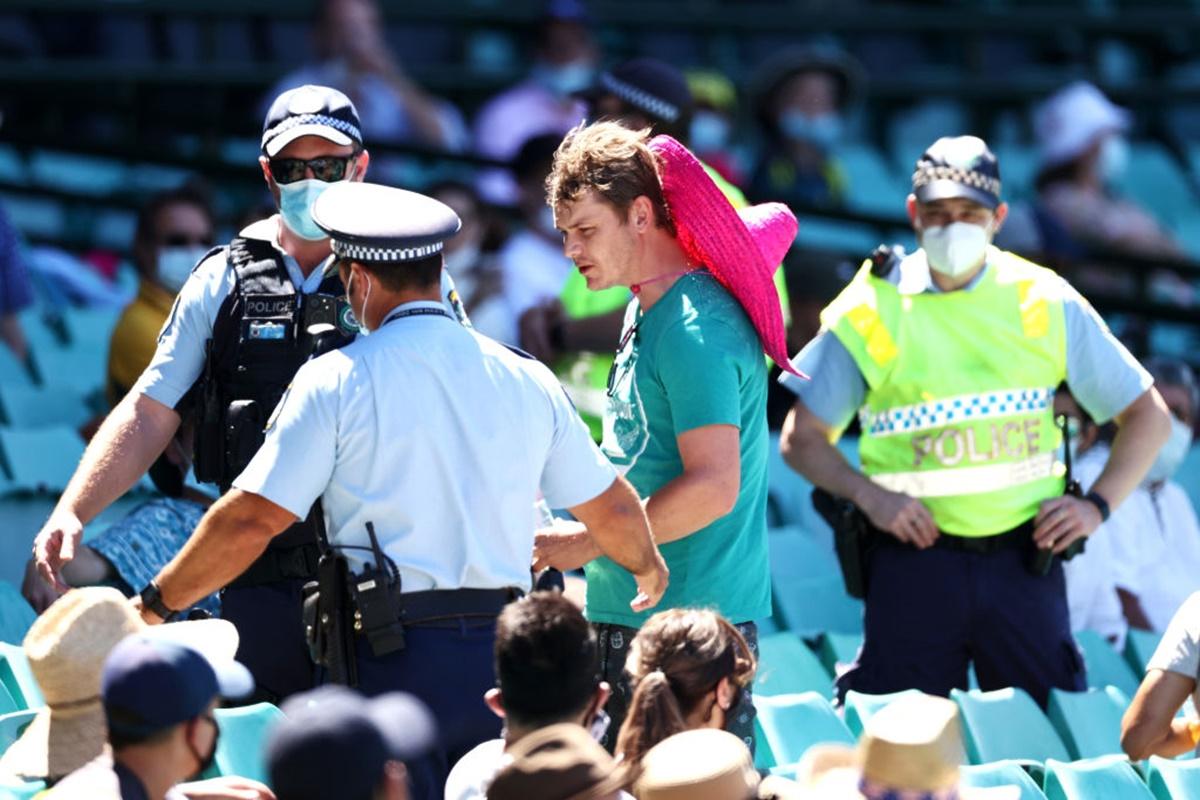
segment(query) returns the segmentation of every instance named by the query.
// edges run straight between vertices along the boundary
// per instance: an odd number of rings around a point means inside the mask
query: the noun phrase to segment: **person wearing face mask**
[[[968,662],[973,661],[981,689],[1020,686],[1044,707],[1051,688],[1082,690],[1086,685],[1082,661],[1072,639],[1062,564],[1064,550],[1091,534],[1138,487],[1170,433],[1169,413],[1150,376],[1115,338],[1087,302],[1058,275],[989,244],[1009,210],[1001,199],[1000,166],[985,142],[974,136],[937,139],[917,161],[906,209],[922,248],[909,256],[881,248],[822,314],[822,330],[792,362],[813,380],[783,379],[798,397],[783,429],[784,460],[820,488],[854,504],[873,542],[860,565],[865,573],[865,642],[855,664],[837,679],[839,697],[849,689],[876,694],[914,688],[940,696],[967,685]],[[1084,498],[1064,493],[1065,481],[1057,462],[1062,440],[1051,409],[1054,390],[1063,382],[1094,420],[1118,425],[1108,459]],[[832,445],[857,414],[862,429],[859,472]]]

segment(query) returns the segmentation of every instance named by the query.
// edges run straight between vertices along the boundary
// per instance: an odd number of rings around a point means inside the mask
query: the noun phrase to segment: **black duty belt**
[[[316,543],[284,548],[269,548],[244,572],[228,585],[232,588],[243,588],[298,579],[315,579],[317,574],[317,565],[320,553]]]
[[[933,547],[951,550],[983,554],[988,554],[1011,549],[1024,549],[1030,546],[1035,526],[1032,518],[1010,530],[993,535],[977,537],[967,537],[941,532]]]
[[[433,590],[405,593],[401,594],[402,622],[405,626],[423,624],[461,617],[496,617],[511,602],[522,597],[524,593],[521,589],[511,587],[499,589],[477,589]]]

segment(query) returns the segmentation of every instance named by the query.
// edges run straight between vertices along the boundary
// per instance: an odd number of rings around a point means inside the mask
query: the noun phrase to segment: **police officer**
[[[968,661],[973,659],[981,688],[1022,687],[1044,706],[1051,688],[1085,689],[1081,659],[1071,637],[1060,557],[1046,560],[1091,533],[1140,482],[1169,432],[1168,415],[1150,377],[1117,340],[1086,301],[1058,275],[989,244],[1006,217],[997,160],[981,139],[966,136],[938,139],[918,161],[906,209],[922,248],[909,256],[878,252],[822,314],[822,330],[793,361],[812,381],[782,379],[798,396],[783,431],[784,459],[817,486],[854,502],[876,532],[877,546],[868,558],[864,646],[854,667],[838,679],[838,690],[883,693],[912,688],[943,695],[967,685]],[[1062,440],[1053,418],[1052,393],[1062,381],[1095,419],[1119,425],[1108,463],[1085,498],[1064,494],[1064,477],[1055,459]],[[862,472],[851,467],[832,444],[858,413]]]
[[[327,277],[322,267],[331,259],[329,238],[313,221],[310,210],[317,195],[336,182],[362,181],[368,162],[356,110],[345,94],[326,87],[304,86],[281,94],[270,107],[264,122],[260,165],[281,214],[248,226],[226,247],[212,251],[199,263],[179,293],[147,370],[99,429],[69,486],[34,542],[34,554],[40,573],[61,591],[66,588],[60,569],[74,556],[84,525],[130,488],[169,443],[185,413],[196,415],[195,467],[197,478],[226,490],[262,442],[262,427],[298,367],[314,353],[341,346],[353,338],[353,315],[337,312],[342,288],[336,276]],[[305,511],[297,523],[223,593],[222,614],[240,629],[239,659],[251,669],[262,697],[274,701],[312,686],[313,672],[299,620],[300,587],[311,575],[317,559],[312,520]],[[157,589],[151,584],[145,591],[147,603],[157,604]]]
[[[448,206],[422,195],[372,184],[340,184],[327,190],[316,203],[314,218],[330,235],[351,308],[368,336],[302,366],[268,426],[266,441],[229,492],[205,516],[188,546],[157,577],[163,604],[179,609],[241,572],[266,546],[321,498],[331,549],[347,559],[354,612],[357,686],[368,694],[405,689],[431,706],[444,732],[441,757],[419,796],[438,797],[450,764],[477,743],[497,735],[497,721],[477,698],[494,685],[492,659],[495,619],[505,604],[529,588],[535,504],[539,488],[552,508],[567,508],[597,534],[598,546],[635,576],[639,594],[629,600],[634,611],[653,606],[665,590],[668,572],[653,542],[638,497],[598,450],[560,385],[546,367],[456,323],[438,300],[442,242],[458,230],[460,220]],[[388,618],[375,615],[395,597],[399,608]],[[143,617],[156,623],[162,616],[146,605]]]

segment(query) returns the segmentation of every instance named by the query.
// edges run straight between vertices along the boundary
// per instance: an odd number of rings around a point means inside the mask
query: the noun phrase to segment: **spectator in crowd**
[[[770,800],[799,797],[799,787],[792,782],[779,777],[768,777],[763,781],[754,767],[751,755],[745,744],[734,735],[714,729],[695,729],[681,732],[668,737],[647,752],[641,763],[641,772],[633,788],[634,795],[640,800]]]
[[[429,756],[438,737],[436,721],[427,707],[414,696],[400,692],[386,693],[370,699],[342,686],[328,685],[290,698],[283,707],[285,718],[271,734],[265,749],[272,785],[279,800],[409,800],[408,764]]]
[[[1069,236],[1084,247],[1099,253],[1116,251],[1151,256],[1173,257],[1182,254],[1179,244],[1147,211],[1120,197],[1113,192],[1128,163],[1129,146],[1126,138],[1131,125],[1131,113],[1116,106],[1096,87],[1086,82],[1077,82],[1058,91],[1035,109],[1033,121],[1039,149],[1040,165],[1035,181],[1042,210],[1063,226]]]
[[[106,739],[106,714],[102,699],[102,673],[106,658],[121,641],[131,634],[145,634],[190,647],[221,662],[232,659],[238,643],[237,630],[222,619],[175,623],[149,632],[127,600],[116,590],[104,587],[89,587],[68,592],[35,621],[23,641],[23,649],[46,705],[0,759],[0,778],[54,783],[104,754]],[[270,792],[259,784],[241,779],[224,778],[179,786],[184,796],[252,800],[271,798]]]
[[[809,205],[838,206],[844,202],[847,190],[846,178],[832,151],[843,139],[846,115],[857,102],[861,83],[861,69],[848,55],[829,47],[807,47],[780,52],[761,66],[757,80],[756,115],[764,135],[763,151],[754,172],[749,193],[757,200],[778,200],[796,207]]]
[[[153,357],[159,332],[164,328],[176,295],[212,245],[214,237],[214,218],[206,193],[194,184],[153,195],[139,212],[131,252],[140,280],[136,299],[122,312],[110,340],[107,395],[111,407],[116,405],[131,388]],[[85,545],[80,544],[63,571],[67,583],[74,587],[103,584],[114,585],[130,596],[141,588],[180,550],[212,499],[185,483],[190,470],[192,427],[188,419],[163,453],[149,469],[149,475],[164,496],[141,505]],[[33,558],[27,564],[21,591],[37,611],[43,610],[61,593],[38,575]],[[212,615],[218,613],[219,601],[214,594],[197,605]]]
[[[561,723],[573,723],[589,730],[596,739],[604,734],[609,720],[603,709],[611,692],[609,686],[596,678],[595,668],[597,657],[596,637],[580,610],[559,592],[536,592],[507,606],[498,618],[495,647],[495,668],[498,686],[487,693],[485,702],[504,722],[503,738],[482,743],[456,763],[446,782],[445,800],[483,800],[489,784],[504,763],[505,753],[531,733]]]
[[[32,305],[34,297],[28,269],[24,257],[20,236],[14,227],[4,206],[0,203],[0,342],[9,348],[19,361],[25,362],[28,356],[28,344],[19,319],[20,312]]]
[[[445,244],[443,252],[446,270],[453,279],[474,328],[484,334],[501,342],[514,343],[518,340],[516,321],[505,298],[505,276],[493,247],[487,210],[473,187],[457,181],[444,181],[429,188],[428,194],[451,207],[462,221],[462,227],[457,235]]]
[[[234,643],[220,656],[167,640],[159,632],[127,635],[103,661],[101,692],[110,751],[61,780],[49,797],[64,800],[165,800],[187,796],[174,787],[181,781],[202,774],[215,761],[219,729],[213,713],[220,701],[247,697],[253,691],[253,681],[247,669],[233,660]],[[257,783],[246,782],[246,797],[271,797],[269,790]],[[229,623],[219,623],[236,641],[236,631]]]
[[[480,109],[474,123],[474,149],[479,155],[502,161],[512,161],[524,143],[536,136],[553,133],[561,136],[584,117],[584,106],[575,95],[591,86],[599,58],[599,52],[588,27],[588,17],[582,0],[547,0],[535,33],[532,70],[524,81],[493,98]],[[481,172],[479,183],[480,194],[489,203],[509,207],[519,202],[519,190],[510,173],[503,169]]]
[[[693,109],[692,94],[684,74],[672,65],[652,57],[637,57],[602,72],[594,84],[582,95],[587,101],[587,117],[589,121],[607,120],[617,121],[633,130],[653,129],[653,133],[663,133],[685,141],[690,128]]]
[[[686,73],[687,84],[692,96],[693,111],[688,130],[687,142],[697,156],[716,171],[725,180],[734,185],[742,185],[745,177],[741,160],[744,155],[736,149],[733,136],[737,113],[737,91],[733,83],[722,73],[710,70],[694,70]]]
[[[616,739],[616,751],[631,783],[637,781],[643,757],[655,745],[680,731],[703,728],[751,730],[752,708],[749,689],[756,667],[756,659],[746,638],[728,621],[714,611],[697,609],[675,609],[654,614],[631,641],[625,664],[632,693],[627,713]]]
[[[1122,720],[1121,746],[1131,760],[1140,761],[1154,755],[1166,758],[1175,758],[1195,751],[1200,743],[1200,719],[1195,715],[1200,706],[1200,592],[1193,594],[1179,607],[1148,664],[1145,676]],[[1190,696],[1193,701],[1189,716],[1178,715]]]
[[[508,763],[496,776],[487,791],[487,800],[582,800],[629,800],[629,796],[621,790],[622,773],[613,758],[578,725],[567,723],[544,728],[525,737],[510,750]]]
[[[653,138],[607,121],[574,130],[559,148],[547,190],[559,230],[564,230],[564,249],[593,291],[626,286],[634,293],[608,381],[602,450],[638,490],[665,560],[681,569],[663,600],[663,608],[712,607],[731,620],[753,648],[758,633],[754,621],[770,615],[766,514],[767,489],[766,354],[786,366],[786,333],[771,276],[796,233],[796,218],[779,203],[735,210],[698,161],[677,141],[664,135]],[[649,615],[631,612],[622,596],[632,588],[610,560],[599,557],[590,530],[565,522],[538,533],[535,565],[572,569],[586,564],[588,618],[599,627],[602,675],[615,689],[607,710],[618,724],[631,697],[623,667],[625,647]],[[731,722],[732,732],[752,742],[750,703]]]
[[[414,144],[454,151],[467,147],[469,137],[464,120],[456,108],[448,102],[430,95],[406,74],[385,39],[385,29],[377,0],[320,0],[313,30],[313,38],[317,61],[287,75],[273,87],[266,100],[267,105],[284,91],[308,84],[330,86],[340,90],[350,97],[358,111],[365,135],[375,141],[394,144]]]

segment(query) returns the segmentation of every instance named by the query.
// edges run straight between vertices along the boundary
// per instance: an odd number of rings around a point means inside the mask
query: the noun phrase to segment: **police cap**
[[[339,182],[332,185],[321,194],[313,205],[312,216],[317,225],[330,236],[333,253],[340,258],[376,263],[399,263],[423,259],[441,252],[444,242],[459,232],[462,223],[456,213],[444,203],[419,193],[382,185],[358,182]]]
[[[913,191],[918,201],[924,203],[947,198],[962,197],[994,210],[1000,203],[1001,182],[997,159],[983,140],[974,136],[941,137],[934,142],[918,160],[912,179]]]

